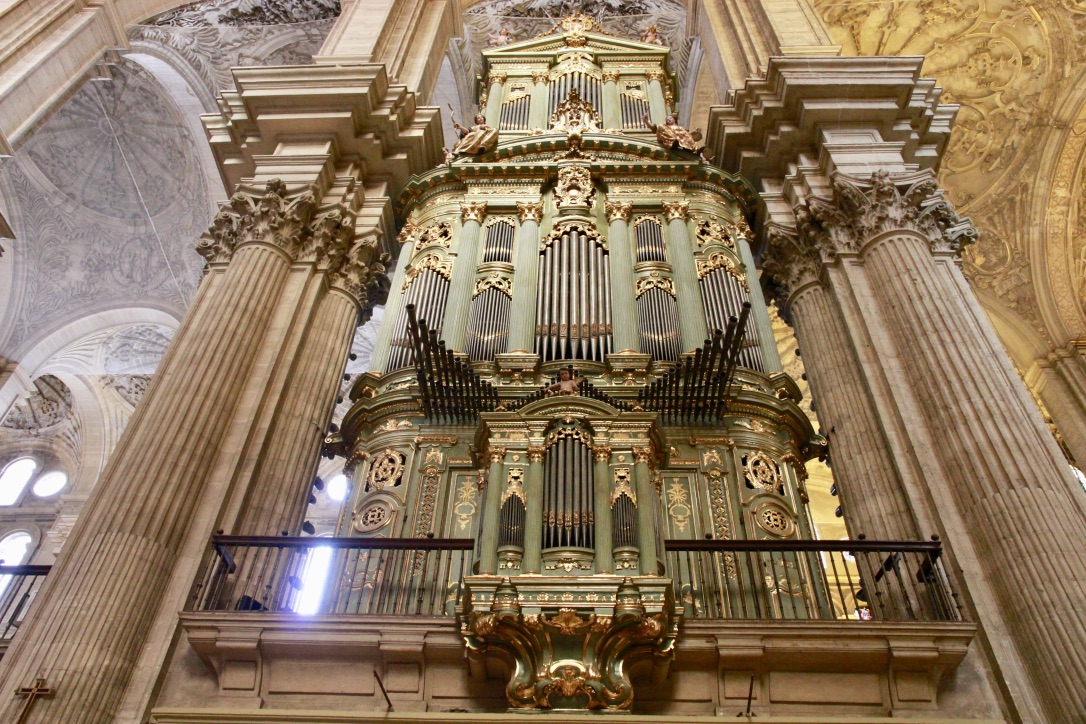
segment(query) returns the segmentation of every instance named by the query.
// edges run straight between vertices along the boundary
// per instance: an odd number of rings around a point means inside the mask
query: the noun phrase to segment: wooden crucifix
[[[46,687],[46,683],[44,678],[38,677],[32,687],[22,687],[15,690],[15,696],[26,697],[17,719],[15,724],[24,724],[27,720],[37,698],[51,698],[57,693],[55,689]]]

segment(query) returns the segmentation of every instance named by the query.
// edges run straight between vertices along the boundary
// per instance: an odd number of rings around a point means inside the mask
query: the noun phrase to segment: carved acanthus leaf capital
[[[615,201],[607,201],[605,205],[607,220],[611,222],[618,220],[629,222],[632,215],[632,204],[627,202]]]
[[[308,225],[319,202],[318,188],[311,184],[295,194],[288,193],[286,185],[277,178],[267,183],[263,192],[244,189],[237,191],[220,209],[207,232],[203,234],[197,244],[197,250],[209,263],[229,261],[237,247],[250,243],[266,243],[279,247],[293,257],[305,247],[309,233]]]
[[[689,215],[689,203],[685,201],[665,201],[662,205],[665,217],[668,221],[675,220],[686,220]]]
[[[465,222],[470,221],[475,221],[481,223],[486,213],[487,203],[484,201],[466,201],[461,203],[460,208],[462,217]]]
[[[832,179],[833,199],[812,198],[797,213],[797,229],[818,248],[825,261],[831,261],[838,253],[859,253],[870,240],[881,234],[897,230],[913,231],[927,237],[933,251],[951,251],[959,254],[963,246],[975,240],[976,232],[969,219],[958,216],[931,174],[895,178],[885,171],[878,171],[865,181],[838,174]]]
[[[489,85],[500,84],[498,85],[503,85],[507,82],[508,77],[507,73],[501,72],[495,72],[493,71],[489,73]]]
[[[602,73],[602,81],[605,83],[611,82],[613,83],[617,83],[619,79],[620,73],[618,70],[603,70]]]
[[[537,223],[541,222],[543,211],[543,205],[542,201],[531,202],[517,201],[517,207],[518,215],[521,222],[528,221],[533,221]]]
[[[666,80],[666,74],[661,67],[657,67],[648,70],[646,73],[646,78],[650,81],[656,80],[662,83]]]
[[[544,71],[532,71],[532,80],[533,84],[537,84],[541,83],[545,85],[548,84],[550,79],[548,71],[542,70]]]
[[[359,321],[365,321],[375,305],[383,300],[388,290],[387,266],[390,261],[389,255],[381,251],[379,236],[375,231],[356,240],[348,237],[342,246],[331,247],[325,258],[331,286],[345,292],[357,301],[362,313]]]
[[[769,290],[783,310],[792,294],[819,280],[822,264],[820,255],[807,236],[776,224],[769,224],[766,230],[767,245],[762,260],[762,267],[769,282]]]

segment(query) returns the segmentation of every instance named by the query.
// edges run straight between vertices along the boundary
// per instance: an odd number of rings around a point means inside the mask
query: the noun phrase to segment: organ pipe
[[[540,256],[540,294],[537,304],[536,352],[546,360],[575,359],[604,361],[604,356],[612,351],[610,296],[610,274],[606,251],[574,226],[565,230],[544,249]]]
[[[675,298],[665,290],[654,287],[646,290],[637,298],[637,308],[641,350],[652,355],[654,360],[677,360],[681,351],[681,342],[679,329],[678,308]]]
[[[430,328],[436,330],[440,335],[449,289],[449,279],[440,273],[430,269],[423,269],[410,283],[404,295],[404,304],[397,317],[395,330],[391,346],[388,369],[390,371],[413,365],[414,361],[412,346],[407,327],[408,322],[407,305],[414,305],[418,318],[426,320]]]
[[[707,272],[699,280],[705,313],[710,330],[726,329],[729,317],[738,317],[745,303],[749,302],[749,295],[743,283],[730,268],[720,267]],[[740,350],[738,362],[742,366],[759,371],[764,371],[764,367],[758,330],[756,325],[750,325]]]
[[[561,434],[547,449],[544,464],[544,522],[543,549],[566,548],[594,548],[594,469],[591,449],[578,436]]]

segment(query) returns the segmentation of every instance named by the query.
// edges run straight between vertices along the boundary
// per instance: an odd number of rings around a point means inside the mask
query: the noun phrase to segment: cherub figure
[[[497,33],[489,33],[487,36],[488,41],[487,43],[488,47],[502,47],[512,43],[515,39],[511,32],[502,26]]]
[[[683,150],[701,156],[704,160],[709,161],[704,152],[706,147],[697,144],[703,139],[701,128],[691,131],[679,125],[673,115],[668,115],[664,124],[653,124],[650,120],[648,114],[644,114],[643,120],[648,128],[656,133],[657,140],[660,145],[670,150]]]
[[[657,25],[653,23],[643,30],[640,36],[640,42],[661,46],[665,45],[663,40],[658,31]]]
[[[498,137],[498,130],[488,125],[483,114],[476,114],[474,118],[474,126],[468,128],[458,123],[454,115],[451,115],[454,129],[461,140],[452,148],[451,153],[454,157],[465,154],[476,155],[490,151],[497,145]],[[450,104],[450,111],[452,114],[452,108]]]
[[[582,377],[573,377],[571,370],[568,368],[563,368],[559,370],[559,377],[558,381],[550,385],[546,389],[547,396],[575,395],[579,394],[579,387],[584,378]]]

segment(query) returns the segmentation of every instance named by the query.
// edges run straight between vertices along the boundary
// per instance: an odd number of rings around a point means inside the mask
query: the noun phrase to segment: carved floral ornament
[[[543,209],[543,201],[530,202],[518,201],[517,206],[518,215],[521,222],[532,221],[540,223],[542,219]]]
[[[320,205],[320,188],[311,184],[296,192],[291,193],[281,179],[272,179],[261,192],[247,189],[238,190],[220,209],[209,228],[197,241],[197,251],[209,263],[229,263],[238,247],[255,243],[272,245],[284,251],[295,262],[314,262],[328,274],[332,286],[346,291],[365,309],[373,305],[372,293],[384,277],[390,257],[380,251],[379,236],[374,230],[356,239],[355,212],[343,203],[321,210]]]
[[[605,205],[606,216],[609,222],[619,220],[629,222],[632,214],[632,204],[627,202],[615,201],[607,201]]]
[[[487,277],[476,280],[472,297],[473,299],[481,294],[488,289],[493,288],[511,298],[512,298],[512,281],[496,271],[492,271]]]
[[[487,203],[484,201],[466,201],[461,203],[460,208],[464,222],[471,221],[482,222],[486,212]]]
[[[403,290],[406,291],[417,277],[424,271],[428,269],[442,276],[447,280],[450,278],[452,265],[451,262],[443,260],[437,254],[429,253],[416,260],[412,261],[405,274],[405,279]]]
[[[638,278],[635,283],[635,298],[639,298],[650,289],[657,288],[674,297],[676,294],[672,280],[661,276],[659,271],[652,271],[649,276]]]
[[[689,212],[689,203],[685,201],[665,201],[662,205],[665,217],[668,221],[675,220],[687,220]]]
[[[793,294],[819,278],[821,267],[834,262],[838,254],[859,254],[869,241],[884,233],[899,230],[913,231],[926,237],[933,252],[959,254],[964,246],[975,241],[977,234],[969,219],[958,216],[930,172],[896,179],[885,172],[876,172],[865,182],[839,174],[833,178],[833,200],[812,198],[796,209],[796,231],[775,224],[767,228],[767,249],[763,262],[765,270],[786,295]]]

